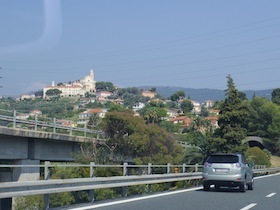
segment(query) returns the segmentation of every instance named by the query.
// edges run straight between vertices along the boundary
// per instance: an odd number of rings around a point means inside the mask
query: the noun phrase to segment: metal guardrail
[[[181,181],[195,179],[201,179],[201,173],[202,165],[188,165],[184,164],[180,165],[173,165],[169,164],[165,165],[154,165],[150,164],[146,165],[129,165],[125,163],[122,165],[97,165],[93,163],[88,165],[84,164],[52,164],[47,160],[44,165],[8,165],[10,164],[0,165],[0,168],[12,168],[25,167],[35,168],[37,167],[44,168],[44,176],[45,180],[30,181],[8,182],[0,183],[0,199],[3,198],[42,194],[48,194],[53,193],[75,191],[90,190],[104,188],[126,187],[128,186],[146,184],[162,183],[166,182]],[[89,178],[81,178],[67,179],[51,180],[50,173],[52,167],[89,167],[90,171]],[[119,168],[122,172],[123,176],[104,177],[95,177],[95,168]],[[128,175],[129,169],[141,169],[140,171],[134,172],[137,174]],[[159,170],[162,174],[157,174]]]
[[[105,188],[125,187],[129,186],[146,184],[163,183],[178,181],[182,181],[198,179],[202,179],[202,165],[185,165],[187,164],[179,165],[173,165],[169,164],[165,165],[154,165],[150,164],[146,165],[128,165],[126,162],[122,165],[95,165],[93,162],[89,165],[63,164],[65,165],[51,165],[50,162],[46,161],[45,165],[0,165],[0,168],[29,167],[44,167],[44,175],[45,179],[49,179],[49,169],[52,167],[90,167],[90,178],[61,179],[55,180],[22,181],[18,182],[6,182],[0,183],[0,199],[4,198],[42,194],[46,194],[63,192],[76,191],[89,190]],[[118,167],[123,169],[123,176],[105,177],[94,177],[94,170],[97,168],[107,168]],[[263,167],[255,167],[254,172],[256,174],[267,174],[280,172],[280,167],[272,168],[267,168]],[[146,169],[146,174],[142,175],[127,175],[128,169],[131,168],[142,168]],[[160,174],[153,174],[153,168],[161,168],[166,169],[166,173]],[[180,168],[180,173],[175,171]],[[171,169],[175,169],[173,173],[171,173]]]
[[[76,131],[75,135],[80,135],[85,137],[89,134],[99,135],[103,135],[103,132],[99,130],[89,129],[86,127],[90,126],[85,123],[83,128],[79,127],[76,127],[72,126],[72,121],[70,122],[71,126],[64,126],[59,123],[58,124],[59,119],[42,117],[42,120],[36,115],[33,116],[34,120],[20,119],[19,116],[23,113],[18,113],[16,112],[18,111],[14,110],[13,111],[0,109],[0,121],[5,121],[13,124],[9,126],[13,128],[18,128],[18,126],[21,125],[19,128],[22,129],[32,130],[35,131],[39,131],[39,128],[49,128],[51,129],[47,132],[58,133],[60,129],[61,130],[67,131],[67,135],[71,136],[74,135],[72,131]],[[27,125],[25,126],[21,126],[23,125]]]
[[[201,179],[202,172],[195,172],[193,173],[164,174],[158,175],[120,176],[112,177],[78,178],[80,179],[53,180],[43,180],[28,182],[9,182],[0,184],[0,198],[5,198],[23,196],[29,195],[46,194],[63,192],[76,191],[89,190],[105,188],[111,188],[131,186],[135,185],[150,184],[172,182],[177,181],[181,181],[193,179]]]
[[[92,163],[88,165],[84,164],[83,165],[73,164],[52,164],[47,160],[44,165],[0,165],[0,168],[35,167],[44,167],[44,176],[45,180],[12,182],[6,182],[0,183],[0,199],[6,198],[27,196],[28,195],[44,195],[44,208],[45,210],[49,209],[49,194],[55,193],[88,190],[90,191],[90,197],[91,201],[94,201],[94,189],[123,187],[123,197],[126,197],[126,191],[128,186],[141,185],[148,185],[148,192],[151,192],[151,184],[162,183],[167,183],[179,181],[196,180],[202,179],[202,165],[188,165],[184,164],[180,165],[173,165],[169,164],[165,165],[153,165],[150,163],[147,165],[129,165],[125,163],[122,165],[96,165]],[[59,179],[50,180],[50,167],[90,167],[90,171],[89,178]],[[103,177],[93,177],[95,176],[94,172],[96,168],[115,168],[117,167],[123,170],[123,176]],[[254,171],[255,174],[267,174],[280,172],[280,167],[274,168],[267,168],[264,166],[255,166]],[[144,175],[128,175],[128,168],[138,168],[143,169]],[[162,168],[166,172],[162,174],[153,174],[155,170],[154,168]]]

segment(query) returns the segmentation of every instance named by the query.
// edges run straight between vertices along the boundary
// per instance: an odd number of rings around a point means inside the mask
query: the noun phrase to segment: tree
[[[96,82],[96,90],[99,91],[105,91],[114,92],[115,88],[113,84],[114,83],[108,82]]]
[[[208,109],[204,106],[202,106],[200,115],[203,117],[208,117],[209,116],[209,112]]]
[[[280,88],[277,88],[273,90],[272,93],[272,102],[276,104],[280,105]]]
[[[180,104],[180,106],[183,112],[186,113],[190,113],[193,109],[194,105],[193,104],[190,100],[183,100]]]
[[[246,136],[246,131],[243,126],[243,121],[247,118],[248,114],[248,109],[239,96],[239,92],[236,88],[234,84],[233,80],[230,75],[226,78],[228,79],[227,84],[227,88],[225,92],[226,97],[224,101],[221,105],[219,117],[218,121],[219,127],[216,133],[219,137],[225,140],[225,142],[220,149],[221,149],[221,152],[245,152],[246,148],[242,143],[242,141]]]
[[[245,93],[244,92],[238,91],[238,97],[242,100],[247,100],[247,97]]]
[[[171,101],[176,102],[177,107],[179,107],[179,101],[185,98],[185,93],[182,91],[177,91],[177,92],[171,95],[170,98]]]
[[[190,129],[185,133],[181,135],[180,136],[180,140],[185,142],[189,145],[186,147],[184,159],[187,163],[193,164],[196,163],[200,163],[202,164],[206,157],[213,153],[220,152],[221,145],[222,146],[225,142],[225,140],[218,138],[214,138],[204,134],[197,130]]]
[[[182,91],[177,91],[177,92],[171,95],[170,98],[172,101],[177,101],[181,99],[185,98],[185,93]]]
[[[89,119],[88,124],[90,126],[96,127],[100,121],[101,118],[100,118],[98,113],[95,113],[91,115]]]
[[[273,154],[280,155],[280,108],[276,107],[278,108],[277,111],[273,117],[272,120],[271,124],[268,127],[268,133],[270,141],[270,145],[271,145],[270,149]]]
[[[148,123],[159,123],[163,118],[167,116],[167,111],[165,109],[156,107],[150,107],[146,109],[143,114],[144,115],[144,119],[146,119]]]
[[[185,91],[177,91],[177,93],[181,99],[185,98],[186,96],[184,92]]]
[[[172,94],[170,97],[171,101],[177,102],[180,98],[180,96],[176,93]]]
[[[163,128],[168,132],[172,133],[176,133],[178,132],[180,128],[180,124],[176,123],[178,124],[174,124],[173,122],[165,121],[161,121],[159,125],[162,129]]]
[[[62,92],[60,90],[56,89],[50,89],[46,91],[46,95],[49,96],[59,96]]]
[[[248,134],[249,135],[255,135],[261,137],[268,138],[268,128],[271,123],[272,123],[272,119],[275,115],[277,111],[276,108],[277,106],[267,99],[258,97],[255,97],[250,103],[248,106],[249,107],[248,112],[248,118],[246,119],[246,123],[245,123]]]
[[[182,161],[183,155],[181,146],[175,144],[175,137],[167,132],[163,129],[156,125],[152,124],[146,124],[143,118],[138,117],[134,117],[133,113],[121,112],[107,112],[106,117],[102,120],[101,127],[107,137],[106,145],[113,150],[110,151],[110,161],[118,162],[122,162],[126,160],[134,160],[138,164],[153,162],[154,163],[165,163],[169,161],[173,163]]]

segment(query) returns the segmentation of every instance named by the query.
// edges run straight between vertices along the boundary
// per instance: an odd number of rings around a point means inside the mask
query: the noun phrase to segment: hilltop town
[[[109,155],[110,161],[116,161],[120,162],[124,159],[133,159],[141,156],[141,161],[148,157],[160,162],[161,159],[153,156],[154,152],[160,155],[163,148],[169,148],[171,142],[181,143],[188,145],[185,152],[175,153],[184,155],[187,162],[200,162],[209,154],[215,152],[222,152],[238,151],[243,152],[250,151],[242,141],[248,136],[257,136],[268,140],[265,147],[269,155],[267,156],[265,151],[260,152],[266,157],[270,157],[270,154],[279,155],[279,134],[277,130],[279,123],[280,88],[272,90],[271,99],[255,96],[251,99],[247,98],[245,93],[240,91],[236,88],[233,79],[228,75],[228,88],[225,92],[225,99],[221,101],[206,100],[201,103],[186,95],[184,91],[178,90],[166,98],[159,94],[156,88],[142,89],[134,87],[128,88],[120,88],[110,82],[97,82],[94,77],[94,71],[90,70],[89,74],[78,80],[66,83],[59,82],[56,86],[55,82],[32,95],[24,95],[15,100],[1,98],[0,109],[16,110],[16,119],[27,120],[54,118],[56,122],[63,126],[79,127],[102,130],[106,135],[107,143],[111,145],[106,149],[108,153],[115,153],[115,157]],[[155,135],[160,144],[167,144],[161,148],[155,146],[149,154],[139,150],[139,144],[146,148],[155,141]],[[130,151],[126,150],[134,141],[134,148]],[[264,164],[270,164],[269,158],[264,158]],[[256,149],[265,149],[263,145]],[[260,151],[254,151],[256,157]],[[257,145],[248,145],[253,148]]]
[[[66,83],[59,82],[57,85],[53,80],[52,85],[44,87],[41,94],[24,94],[16,100],[21,101],[40,99],[48,101],[58,98],[64,98],[74,99],[79,102],[79,107],[82,111],[78,115],[78,121],[72,125],[77,125],[87,123],[94,114],[101,118],[105,117],[107,111],[106,104],[110,103],[125,107],[134,111],[135,116],[139,116],[146,106],[150,106],[150,104],[159,104],[160,107],[164,107],[166,113],[161,120],[167,121],[179,125],[183,128],[189,126],[194,121],[196,117],[201,115],[205,120],[209,121],[214,128],[217,128],[218,124],[218,116],[219,110],[214,107],[214,101],[209,99],[201,103],[187,97],[182,91],[178,91],[170,96],[169,98],[164,98],[158,94],[155,88],[148,90],[133,88],[123,88],[121,89],[109,82],[96,82],[94,75],[94,70],[90,69],[89,75],[84,76],[82,79]],[[29,114],[19,114],[18,118],[25,119],[36,114],[42,115],[48,113],[43,113],[42,110],[35,109],[37,110],[29,110]],[[69,120],[65,119],[61,119],[64,125],[69,124]],[[91,108],[89,104],[99,104],[99,107]],[[188,108],[184,107],[184,103],[188,103]],[[178,92],[181,93],[178,98]],[[86,110],[85,107],[89,107]]]

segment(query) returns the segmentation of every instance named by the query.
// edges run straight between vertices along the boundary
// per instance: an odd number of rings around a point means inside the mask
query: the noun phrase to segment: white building
[[[215,102],[211,100],[207,100],[204,102],[204,106],[207,108],[209,108],[213,107],[214,103]]]
[[[78,82],[74,82],[70,84],[65,84],[58,86],[57,86],[53,81],[51,86],[44,87],[43,90],[43,98],[46,98],[46,92],[51,89],[57,89],[62,92],[61,93],[60,96],[63,97],[82,96],[86,96],[84,95],[88,92],[95,92],[96,88],[96,81],[94,80],[94,76],[93,69],[91,69],[90,72],[91,73],[87,76],[86,76]]]
[[[191,100],[192,104],[193,104],[193,108],[192,113],[197,114],[199,114],[201,111],[201,106],[199,102],[197,101]]]
[[[106,114],[107,110],[105,109],[95,108],[97,109],[89,109],[79,114],[78,119],[79,117],[79,122],[77,123],[82,124],[88,122],[89,118],[94,115],[96,115],[100,118],[104,118]]]
[[[136,103],[132,108],[135,112],[136,111],[141,109],[145,107],[145,104],[141,102]]]
[[[94,79],[94,72],[92,68],[90,71],[90,74],[86,76],[82,79],[80,81],[82,85],[83,83],[84,88],[86,92],[96,92],[96,81]]]

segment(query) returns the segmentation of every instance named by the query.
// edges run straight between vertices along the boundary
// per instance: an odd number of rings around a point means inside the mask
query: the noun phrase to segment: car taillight
[[[242,167],[241,166],[239,163],[233,163],[232,166],[238,168]]]
[[[206,167],[211,167],[212,164],[208,162],[205,162],[204,165]]]

